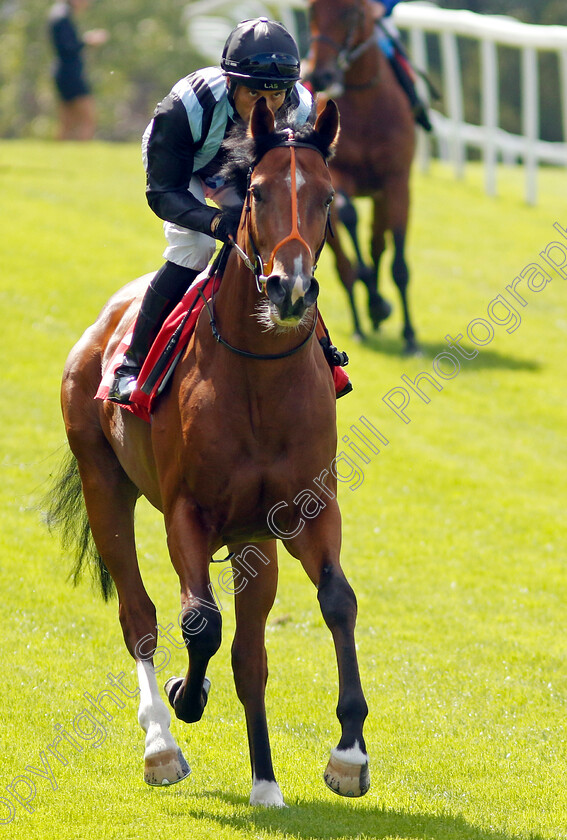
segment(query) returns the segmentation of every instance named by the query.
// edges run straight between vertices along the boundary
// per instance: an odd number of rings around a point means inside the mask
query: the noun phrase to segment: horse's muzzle
[[[334,98],[338,98],[344,94],[344,80],[342,72],[336,67],[330,67],[328,68],[314,69],[308,76],[309,81],[316,92],[324,92],[327,97]]]
[[[308,282],[303,282],[304,287],[299,295],[297,291],[298,279],[290,280],[283,280],[279,275],[271,275],[266,282],[266,293],[272,304],[276,307],[278,314],[278,320],[283,323],[288,322],[295,324],[299,322],[307,310],[316,302],[319,292],[319,284],[315,278],[311,277]]]

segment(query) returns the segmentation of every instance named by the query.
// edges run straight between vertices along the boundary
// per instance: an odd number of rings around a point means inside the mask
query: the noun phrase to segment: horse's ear
[[[262,97],[254,105],[250,119],[249,130],[249,134],[254,138],[258,138],[270,134],[274,131],[275,120],[273,115],[266,102],[266,98]]]
[[[318,116],[315,125],[315,131],[319,133],[322,138],[325,142],[328,148],[331,148],[338,139],[340,128],[340,120],[338,107],[333,99],[329,99],[324,109]]]

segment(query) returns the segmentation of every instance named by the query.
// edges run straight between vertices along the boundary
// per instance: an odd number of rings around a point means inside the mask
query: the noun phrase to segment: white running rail
[[[446,115],[433,110],[434,140],[420,131],[418,153],[422,168],[427,168],[434,142],[438,144],[440,158],[451,161],[457,177],[464,175],[467,146],[480,149],[484,164],[486,192],[491,195],[496,194],[498,160],[508,163],[522,161],[525,168],[525,199],[531,205],[537,201],[537,170],[540,162],[567,166],[567,27],[524,24],[510,17],[477,14],[466,10],[446,10],[425,2],[406,2],[395,7],[393,19],[399,29],[408,33],[411,56],[415,66],[427,72],[428,66],[426,34],[435,32],[439,39],[443,81],[443,97]],[[521,71],[520,75],[522,135],[514,135],[499,128],[498,45],[515,48],[521,51]],[[560,95],[563,142],[548,142],[540,139],[538,53],[550,50],[558,55],[559,77],[557,81]],[[458,41],[459,36],[478,41],[480,52],[481,125],[465,123],[462,78],[467,71],[462,65]],[[427,95],[420,83],[420,92]]]

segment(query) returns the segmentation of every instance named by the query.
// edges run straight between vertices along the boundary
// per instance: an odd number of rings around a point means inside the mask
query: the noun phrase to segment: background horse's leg
[[[402,334],[405,341],[404,353],[409,355],[419,353],[420,349],[417,342],[410,314],[408,299],[409,271],[405,257],[405,242],[408,223],[410,198],[409,187],[409,173],[389,176],[386,180],[384,189],[387,211],[387,228],[392,231],[394,248],[394,258],[392,264],[392,275],[400,294],[403,309],[404,325]]]
[[[190,769],[169,729],[170,714],[158,691],[154,670],[153,659],[157,641],[156,611],[141,579],[135,547],[134,530],[134,512],[138,491],[123,471],[110,447],[102,435],[76,429],[68,436],[78,463],[87,513],[93,537],[102,561],[115,582],[119,598],[119,616],[127,649],[136,661],[140,690],[138,721],[146,733],[144,778],[147,783],[153,785],[173,784],[190,774]]]
[[[392,305],[379,293],[380,265],[381,257],[386,247],[385,234],[387,223],[385,197],[383,192],[373,193],[372,201],[371,257],[373,266],[372,272],[367,278],[366,283],[368,290],[369,299],[368,303],[370,316],[374,329],[378,330],[381,323],[391,315]]]
[[[363,339],[364,335],[361,327],[354,297],[354,285],[357,278],[357,274],[350,260],[344,250],[342,246],[338,232],[339,217],[338,212],[338,208],[333,205],[331,207],[331,227],[334,234],[328,236],[327,241],[335,256],[336,269],[340,280],[346,291],[350,307],[355,338]]]
[[[210,582],[209,571],[210,553],[207,537],[199,523],[193,506],[190,501],[179,495],[166,507],[165,520],[170,557],[179,577],[181,590],[181,627],[189,658],[189,667],[185,678],[172,678],[165,684],[168,697],[177,717],[187,723],[196,722],[201,718],[207,702],[210,683],[206,676],[207,664],[221,644],[222,618]]]
[[[357,261],[357,266],[358,278],[362,280],[367,286],[367,280],[372,280],[373,272],[371,268],[365,264],[360,246],[358,234],[358,214],[355,205],[347,194],[342,191],[338,191],[335,200],[337,204],[339,221],[343,224],[349,235],[352,241]]]
[[[339,209],[339,218],[349,234],[352,240],[358,264],[357,269],[358,277],[366,286],[368,294],[368,307],[369,315],[375,330],[379,328],[380,323],[391,315],[392,307],[381,295],[378,290],[379,260],[380,254],[373,248],[373,267],[367,266],[363,259],[360,247],[358,233],[358,215],[352,200],[342,191],[338,205]],[[375,198],[374,205],[374,226],[381,220],[379,213],[382,204]],[[382,232],[382,251],[385,246]]]
[[[250,798],[250,805],[284,806],[284,801],[275,777],[272,763],[265,707],[265,689],[268,675],[267,658],[265,647],[265,628],[267,617],[275,599],[278,575],[276,542],[262,542],[259,546],[242,545],[229,547],[235,554],[233,566],[236,618],[236,630],[232,648],[232,664],[237,694],[245,709],[253,782]]]
[[[300,535],[286,545],[292,554],[300,559],[308,575],[318,589],[318,598],[323,617],[332,634],[337,657],[339,680],[339,695],[336,713],[341,725],[341,737],[337,747],[332,750],[330,759],[324,774],[325,783],[336,793],[346,796],[363,796],[369,788],[368,758],[363,733],[363,726],[368,710],[361,685],[354,637],[357,609],[356,597],[341,568],[339,559],[340,539],[340,515],[335,499],[317,517],[304,527]]]

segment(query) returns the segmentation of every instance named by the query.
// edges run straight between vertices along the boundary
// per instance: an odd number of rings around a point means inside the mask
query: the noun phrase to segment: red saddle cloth
[[[218,274],[213,273],[196,280],[191,286],[180,302],[166,319],[150,350],[139,375],[136,389],[131,396],[130,403],[120,406],[146,421],[150,422],[152,409],[155,401],[165,386],[192,334],[199,315],[204,305],[218,288],[220,281]],[[109,389],[113,381],[115,372],[131,342],[135,320],[129,327],[105,369],[95,398],[104,400],[108,398]]]

